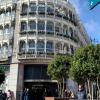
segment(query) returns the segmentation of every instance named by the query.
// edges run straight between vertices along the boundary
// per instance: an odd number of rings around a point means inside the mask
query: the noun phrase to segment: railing
[[[29,59],[38,58],[43,59],[41,58],[46,58],[50,59],[54,57],[54,53],[36,53],[38,54],[34,53],[25,53],[19,52],[18,55],[18,59]]]

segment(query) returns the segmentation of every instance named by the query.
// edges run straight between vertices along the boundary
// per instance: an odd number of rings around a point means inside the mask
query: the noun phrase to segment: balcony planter
[[[21,15],[22,16],[27,15],[27,12],[21,12],[20,16]]]
[[[55,13],[49,12],[47,12],[47,14],[53,16],[54,14]]]
[[[39,14],[44,15],[45,15],[45,12],[38,12]]]
[[[32,12],[32,11],[28,13],[31,15],[35,15],[36,13],[37,12]]]
[[[38,34],[44,35],[45,33],[45,31],[41,30],[37,32],[39,33]]]
[[[32,30],[28,31],[29,34],[31,34],[35,35],[36,33],[36,31]]]

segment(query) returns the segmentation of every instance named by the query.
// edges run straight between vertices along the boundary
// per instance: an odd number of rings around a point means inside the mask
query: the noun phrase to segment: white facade
[[[81,46],[84,46],[90,43],[90,41],[85,30],[78,17],[75,10],[70,3],[65,0],[26,0],[10,1],[5,0],[0,2],[0,63],[3,64],[10,64],[10,74],[8,83],[8,89],[12,90],[14,93],[16,99],[16,91],[22,91],[23,89],[24,77],[23,79],[24,69],[24,65],[27,64],[48,64],[49,61],[57,54],[73,54],[75,50]]]

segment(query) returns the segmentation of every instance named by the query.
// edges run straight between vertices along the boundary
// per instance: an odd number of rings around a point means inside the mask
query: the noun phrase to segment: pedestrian
[[[7,99],[7,95],[4,91],[3,96],[3,100],[6,100]]]
[[[75,96],[73,92],[71,92],[70,97],[71,99],[75,99]]]
[[[77,100],[86,100],[87,98],[85,90],[82,85],[79,85],[78,87],[78,91],[76,97],[77,95]]]
[[[11,100],[11,91],[9,89],[7,92],[7,100]]]
[[[0,90],[0,100],[4,99],[1,97],[3,97],[2,92],[2,90]]]
[[[26,87],[23,92],[23,100],[28,100],[28,93],[29,91]]]

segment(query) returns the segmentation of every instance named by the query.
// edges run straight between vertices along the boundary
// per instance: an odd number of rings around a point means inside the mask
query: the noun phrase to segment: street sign
[[[91,9],[92,9],[100,3],[100,0],[89,0],[90,8]]]

